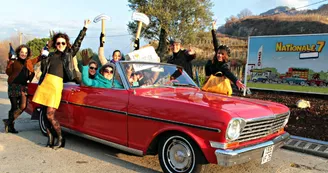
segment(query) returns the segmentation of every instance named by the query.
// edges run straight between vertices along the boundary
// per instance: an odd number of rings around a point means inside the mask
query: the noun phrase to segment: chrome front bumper
[[[285,142],[289,139],[290,135],[290,134],[286,132],[287,133],[281,134],[283,135],[278,136],[272,140],[266,142],[251,146],[239,149],[233,150],[225,150],[219,149],[215,151],[215,153],[217,160],[218,165],[223,166],[230,166],[239,164],[247,162],[254,159],[261,159],[263,153],[265,148],[269,146],[274,145],[274,150],[275,150],[283,146]]]

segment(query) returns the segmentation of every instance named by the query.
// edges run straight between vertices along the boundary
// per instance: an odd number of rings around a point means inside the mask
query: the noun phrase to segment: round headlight
[[[285,120],[282,127],[285,127],[287,124],[289,119],[290,113],[289,111],[288,115]]]
[[[229,140],[235,140],[239,137],[243,127],[244,127],[245,123],[246,122],[242,119],[236,118],[238,119],[233,119],[229,122],[228,127],[226,131],[226,138]]]

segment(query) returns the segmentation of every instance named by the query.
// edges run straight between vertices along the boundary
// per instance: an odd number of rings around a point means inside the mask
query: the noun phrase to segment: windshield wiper
[[[177,83],[173,83],[172,87],[173,86],[177,86],[188,87],[196,88],[198,87],[192,84],[183,84]]]

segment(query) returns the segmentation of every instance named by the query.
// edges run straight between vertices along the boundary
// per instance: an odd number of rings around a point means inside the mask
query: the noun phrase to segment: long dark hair
[[[18,46],[15,51],[16,55],[17,55],[17,57],[21,59],[20,56],[20,52],[22,48],[26,48],[27,50],[27,58],[26,59],[30,58],[30,57],[32,54],[31,50],[27,45],[23,44],[19,46]]]
[[[223,58],[223,62],[219,62],[217,58],[217,55],[220,50],[224,50],[226,51],[228,56],[230,57],[231,53],[231,49],[226,45],[220,45],[215,53],[215,55],[214,55],[212,63],[215,64],[219,64],[228,62],[224,59]]]
[[[62,38],[65,39],[67,45],[66,49],[69,48],[71,48],[70,40],[68,35],[65,33],[59,33],[61,32],[57,33],[53,36],[52,41],[52,43],[51,47],[55,49],[56,49],[56,42],[58,38]]]

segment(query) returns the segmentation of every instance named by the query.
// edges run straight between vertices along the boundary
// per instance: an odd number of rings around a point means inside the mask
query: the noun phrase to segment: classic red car
[[[203,164],[212,163],[222,166],[230,166],[239,164],[255,159],[262,163],[270,161],[274,150],[282,146],[289,137],[288,133],[284,131],[284,127],[287,123],[290,113],[288,107],[272,102],[235,97],[231,97],[212,93],[207,93],[200,90],[193,81],[181,68],[174,65],[167,64],[125,61],[118,63],[113,77],[122,85],[125,89],[115,88],[95,88],[73,84],[65,83],[61,104],[56,115],[65,131],[141,156],[158,154],[159,161],[164,172],[201,172]],[[26,111],[30,114],[41,114],[40,106],[31,101],[38,84],[31,83],[28,90],[29,103]],[[39,120],[42,133],[46,133],[41,115]]]

